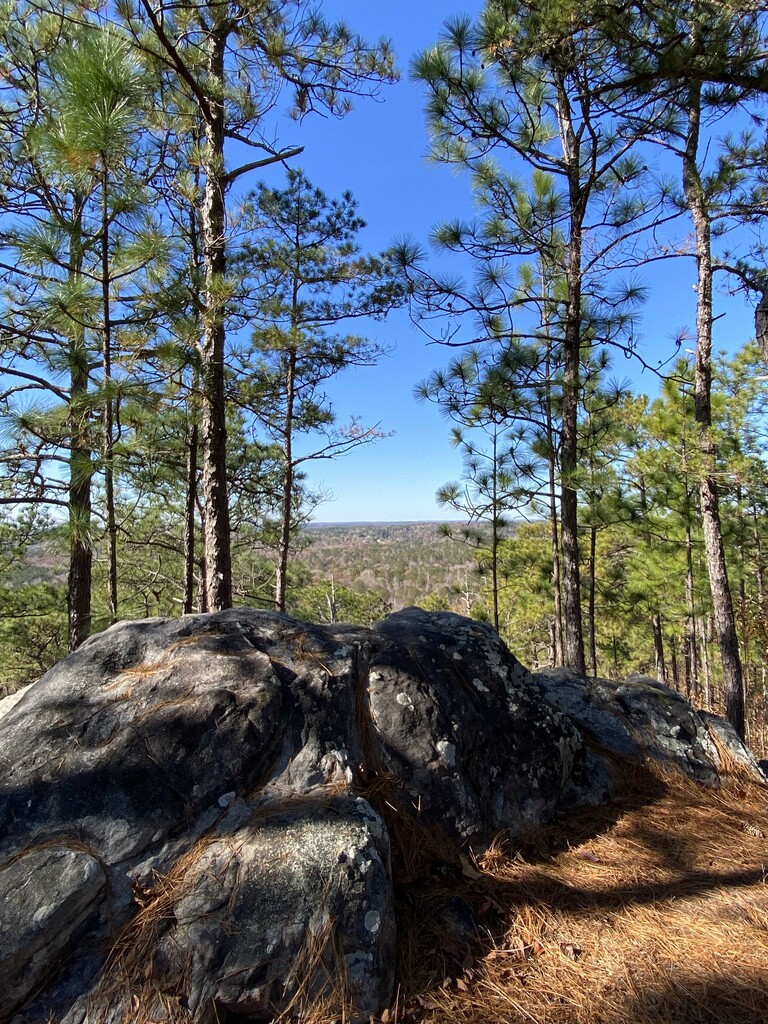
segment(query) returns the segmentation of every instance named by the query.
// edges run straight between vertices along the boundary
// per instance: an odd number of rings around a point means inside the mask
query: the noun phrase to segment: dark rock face
[[[637,759],[649,756],[672,761],[705,782],[717,779],[718,752],[705,723],[679,696],[650,680],[632,680],[623,686],[560,672],[530,676],[488,627],[454,615],[408,609],[373,628],[310,626],[279,614],[247,610],[117,625],[84,645],[31,688],[0,722],[0,973],[5,983],[0,1018],[20,1024],[107,1022],[134,1019],[216,1022],[268,1019],[276,1010],[299,1013],[303,1003],[352,1004],[360,1021],[387,1006],[392,994],[395,939],[391,886],[414,876],[435,858],[457,862],[461,851],[485,849],[500,832],[514,840],[572,807],[599,801],[617,791],[619,780],[601,750]]]
[[[373,736],[384,771],[395,776],[421,821],[438,825],[457,845],[484,848],[502,831],[514,838],[554,817],[583,744],[570,721],[545,702],[530,684],[530,678],[488,626],[445,613],[434,616],[412,610],[386,619],[377,629],[386,642],[370,657],[368,697]]]
[[[581,735],[588,740],[598,761],[600,750],[639,762],[648,759],[674,766],[698,781],[712,786],[718,783],[723,766],[721,752],[760,783],[767,780],[752,754],[742,743],[728,722],[712,714],[694,711],[682,695],[651,677],[635,674],[620,683],[605,679],[588,678],[568,668],[546,669],[532,677],[542,687],[546,700],[562,711],[578,728]]]

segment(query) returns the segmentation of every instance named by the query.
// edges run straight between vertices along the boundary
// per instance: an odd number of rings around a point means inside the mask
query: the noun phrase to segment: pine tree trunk
[[[185,614],[191,614],[194,608],[195,568],[195,517],[197,498],[197,462],[198,428],[196,423],[191,423],[187,435],[187,466],[186,479],[187,489],[185,507],[184,552],[184,588],[183,609]]]
[[[590,533],[589,579],[588,584],[588,616],[589,632],[590,670],[593,677],[597,677],[597,661],[595,608],[596,586],[596,543],[597,531],[595,527],[591,525]]]
[[[209,37],[209,72],[212,80],[221,87],[215,91],[220,98],[210,100],[206,122],[204,153],[205,185],[202,212],[206,308],[204,316],[202,347],[201,398],[202,495],[206,511],[204,537],[207,606],[210,612],[232,607],[232,584],[227,471],[227,440],[225,386],[225,312],[222,291],[226,272],[225,217],[224,126],[225,113],[223,97],[225,80],[224,62],[226,35],[223,27],[220,32],[212,30]],[[221,10],[220,18],[226,17],[226,10]]]
[[[72,431],[68,496],[70,544],[67,590],[68,624],[68,649],[73,652],[91,633],[92,549],[90,541],[91,495],[91,453],[82,427],[83,413],[77,414],[77,403],[71,419]],[[87,392],[78,374],[73,373],[71,394],[75,402]]]
[[[701,498],[705,548],[717,635],[723,669],[723,677],[726,717],[741,738],[745,736],[745,711],[742,670],[731,591],[727,575],[726,561],[720,520],[717,485],[713,477],[707,476],[701,480]]]
[[[550,639],[548,659],[548,666],[553,667],[560,664],[558,657],[558,643],[556,625],[555,621],[553,619],[550,623]]]
[[[686,594],[687,612],[685,630],[684,668],[686,695],[689,700],[698,694],[700,684],[697,639],[692,539],[690,521],[690,512],[687,496],[688,492],[686,483],[685,536],[686,566]]]
[[[113,415],[114,405],[111,392],[112,372],[112,335],[110,281],[108,182],[106,163],[103,161],[101,186],[102,198],[102,230],[101,273],[103,330],[102,359],[104,394],[103,421],[103,446],[107,556],[107,592],[109,619],[111,623],[116,623],[118,616],[117,531],[115,504],[114,475],[114,422]]]
[[[200,613],[205,613],[209,611],[208,604],[207,565],[204,551],[198,562],[199,583],[198,584],[198,605]],[[205,509],[204,505],[198,505],[198,511],[201,522],[201,534],[205,538]]]
[[[660,613],[657,611],[652,618],[653,639],[655,658],[655,667],[657,678],[663,683],[667,684],[667,674],[664,648],[662,624]]]
[[[500,514],[498,488],[499,477],[498,462],[498,424],[494,422],[493,441],[493,447],[492,510],[491,561],[492,589],[492,606],[493,624],[497,634],[499,631],[499,580],[498,575],[500,532]]]
[[[740,737],[745,735],[745,714],[742,671],[733,603],[728,577],[719,508],[719,495],[715,477],[716,445],[712,430],[711,396],[712,304],[713,271],[711,255],[711,228],[705,193],[697,163],[701,110],[701,84],[694,84],[689,91],[688,114],[688,128],[683,168],[683,185],[694,224],[698,272],[697,315],[696,319],[697,335],[694,387],[695,395],[695,417],[700,429],[700,443],[703,465],[699,488],[705,552],[716,627],[723,671],[726,716]]]
[[[738,547],[740,568],[738,590],[739,607],[738,615],[739,633],[742,639],[740,650],[742,661],[742,687],[745,698],[750,692],[750,683],[752,667],[748,606],[748,589],[746,572],[747,554],[745,539],[747,528],[745,520],[746,504],[741,486],[737,485],[736,499],[740,510],[738,521],[739,538]],[[745,712],[745,732],[749,732],[749,722]]]
[[[561,468],[562,472],[561,503],[562,580],[565,639],[565,665],[581,672],[585,672],[585,658],[582,625],[578,533],[577,493],[572,483],[577,467],[577,418],[579,351],[578,337],[572,337],[565,342],[565,375],[562,414],[563,422],[561,449]],[[570,334],[578,336],[579,324],[570,325]]]
[[[278,541],[278,559],[276,577],[276,608],[283,613],[286,609],[287,581],[289,555],[293,522],[293,506],[295,479],[295,469],[293,455],[293,436],[295,419],[296,389],[301,312],[299,299],[300,281],[300,268],[302,259],[301,236],[301,218],[297,216],[293,240],[293,254],[295,262],[291,285],[291,335],[286,368],[285,395],[285,415],[282,427],[283,441],[283,470],[280,535]]]
[[[91,501],[92,454],[89,439],[89,417],[88,388],[89,378],[88,355],[83,328],[78,326],[69,352],[70,386],[69,425],[70,445],[68,495],[69,541],[70,546],[67,591],[68,625],[68,649],[73,652],[90,634],[92,582]],[[81,220],[76,216],[72,233],[69,274],[76,279],[82,272]],[[73,201],[76,208],[81,203],[77,195]]]
[[[672,678],[672,682],[673,688],[680,693],[680,684],[677,654],[677,647],[674,635],[670,640],[670,654]]]
[[[581,607],[577,494],[575,483],[578,458],[578,413],[582,315],[581,289],[582,277],[582,227],[584,211],[584,196],[582,192],[579,141],[574,129],[568,95],[564,80],[560,75],[557,85],[558,111],[565,161],[568,169],[570,217],[567,265],[567,298],[563,339],[564,375],[562,403],[561,466],[561,528],[564,622],[565,630],[565,665],[581,672],[586,671]]]
[[[699,658],[699,662],[702,666],[703,670],[703,693],[702,698],[704,710],[713,711],[712,677],[709,654],[709,642],[711,634],[705,627],[704,622],[699,622],[698,635],[700,640],[701,652]]]
[[[755,561],[755,573],[757,586],[758,606],[761,612],[765,605],[765,594],[766,590],[765,581],[766,570],[765,563],[763,556],[761,535],[759,526],[760,522],[757,507],[757,503],[753,500],[752,509],[752,516],[754,548],[756,556]]]
[[[550,522],[553,568],[552,579],[554,602],[552,629],[553,665],[559,666],[564,664],[563,621],[562,608],[559,528],[557,510],[553,494],[553,501],[550,507]]]
[[[278,611],[284,612],[286,608],[287,578],[290,545],[293,521],[292,513],[294,484],[293,439],[296,367],[297,363],[297,352],[293,347],[290,351],[286,371],[286,410],[283,428],[284,444],[280,534],[278,544],[278,557],[276,579],[276,593],[275,604]]]
[[[333,577],[331,577],[330,584],[330,591],[326,594],[326,598],[328,609],[329,623],[334,624],[338,622],[338,606],[336,598],[335,582]]]
[[[551,359],[548,341],[546,360],[546,432],[548,452],[549,512],[553,570],[552,575],[554,606],[554,614],[552,640],[553,652],[552,664],[558,666],[564,664],[563,621],[561,586],[560,544],[556,492],[556,466],[557,454],[553,421],[550,371],[551,373]]]

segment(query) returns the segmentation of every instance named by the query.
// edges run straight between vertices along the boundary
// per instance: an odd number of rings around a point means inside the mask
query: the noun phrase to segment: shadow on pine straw
[[[481,878],[464,879],[459,889],[431,880],[417,892],[401,894],[400,1010],[394,1022],[480,1024],[767,1024],[768,1008],[768,790],[735,776],[719,790],[705,789],[681,776],[653,771],[656,786],[650,801],[637,792],[615,802],[612,809],[598,808],[539,835],[533,857],[494,847],[481,864]],[[458,898],[473,910],[476,935],[458,934],[446,909]]]

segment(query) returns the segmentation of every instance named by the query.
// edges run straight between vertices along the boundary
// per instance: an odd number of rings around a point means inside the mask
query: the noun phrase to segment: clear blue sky
[[[359,202],[359,213],[368,222],[360,241],[371,252],[385,247],[397,237],[408,235],[425,244],[431,228],[440,221],[471,213],[469,182],[450,169],[425,162],[427,143],[421,90],[409,80],[408,66],[413,55],[436,41],[445,20],[456,14],[477,12],[482,4],[474,0],[325,0],[321,7],[327,18],[343,17],[353,29],[370,40],[383,36],[392,39],[402,76],[398,85],[383,89],[379,101],[361,100],[344,120],[310,117],[302,125],[286,124],[279,141],[284,145],[304,144],[305,152],[294,163],[331,197],[349,189]],[[414,401],[413,386],[456,353],[427,342],[403,311],[381,324],[370,324],[366,332],[395,351],[375,367],[344,372],[327,388],[340,423],[358,414],[366,425],[377,423],[394,435],[337,460],[309,464],[309,483],[330,490],[334,498],[317,509],[315,520],[327,522],[456,519],[456,513],[439,508],[434,498],[438,486],[460,477],[460,456],[449,444],[449,426],[434,406]],[[672,350],[671,336],[694,321],[693,262],[679,261],[643,276],[653,291],[642,329],[647,351],[666,358]],[[716,347],[736,348],[752,334],[751,312],[740,299],[728,304],[728,313],[716,323]],[[656,387],[654,379],[623,359],[613,367],[617,376],[633,378],[636,388],[652,394]]]

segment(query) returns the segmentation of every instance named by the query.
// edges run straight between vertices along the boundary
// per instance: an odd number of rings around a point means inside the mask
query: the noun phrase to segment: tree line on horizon
[[[22,579],[4,590],[8,624],[38,632],[42,663],[127,614],[221,609],[236,602],[293,611],[302,585],[299,530],[321,497],[306,485],[306,464],[382,438],[379,424],[337,422],[323,390],[327,379],[351,365],[373,365],[382,351],[354,325],[407,302],[420,329],[460,353],[416,388],[419,399],[436,402],[449,418],[464,474],[438,496],[464,516],[485,585],[473,608],[513,640],[524,620],[533,655],[583,671],[615,671],[628,660],[620,616],[645,623],[659,677],[721,689],[727,718],[744,735],[746,690],[765,689],[765,537],[764,358],[768,352],[768,282],[761,233],[766,204],[765,102],[768,80],[766,19],[757,3],[488,0],[478,16],[447,22],[437,44],[415,58],[410,72],[425,94],[432,159],[466,172],[478,215],[436,227],[428,249],[409,239],[372,255],[359,249],[360,218],[352,195],[324,196],[296,166],[301,150],[274,144],[284,103],[293,118],[348,112],[352,98],[372,95],[397,76],[389,44],[368,43],[303,0],[280,2],[2,2],[0,38],[0,228],[2,291],[0,315],[2,556],[11,574],[29,543],[54,535],[67,551],[66,634],[43,643],[55,593],[22,594]],[[659,367],[660,397],[650,402],[609,377],[613,351],[643,360],[638,328],[647,296],[637,277],[644,267],[683,258],[695,267],[696,320],[687,361],[682,337]],[[729,362],[712,351],[718,275],[757,307],[757,344],[745,344]],[[255,179],[265,167],[285,173],[281,187]],[[467,274],[443,270],[454,253]]]

